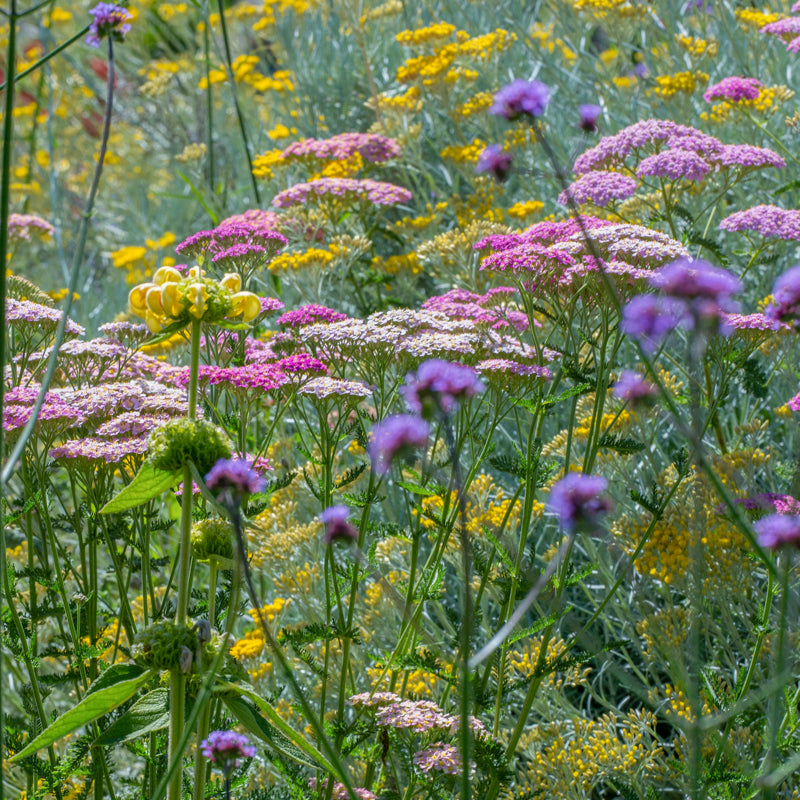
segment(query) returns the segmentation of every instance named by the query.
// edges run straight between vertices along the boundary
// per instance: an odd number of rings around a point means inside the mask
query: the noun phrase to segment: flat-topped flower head
[[[390,469],[392,464],[396,457],[411,454],[417,449],[427,446],[431,428],[428,422],[415,415],[409,414],[393,415],[373,427],[369,451],[375,472],[380,475],[385,475]]]
[[[745,100],[753,100],[759,97],[763,86],[761,82],[753,78],[730,76],[711,86],[704,92],[703,98],[707,103],[716,100],[728,100],[735,103]]]
[[[53,225],[37,215],[27,214],[10,213],[8,219],[8,233],[9,239],[13,242],[20,242],[20,241],[31,242],[33,232],[44,237],[48,237],[52,236],[54,229]]]
[[[387,206],[410,202],[412,195],[407,189],[390,183],[366,179],[342,178],[320,178],[315,180],[294,185],[276,195],[271,203],[277,208],[283,208],[305,204],[310,201],[337,199],[344,203],[364,203],[379,206]]]
[[[94,47],[99,47],[101,39],[108,37],[117,42],[123,42],[125,35],[132,29],[128,21],[134,19],[129,11],[122,6],[111,3],[101,2],[89,11],[93,18],[89,32],[86,37],[86,42]]]
[[[720,222],[719,227],[724,230],[735,232],[752,232],[757,233],[766,238],[774,238],[787,240],[800,241],[800,210],[784,209],[774,205],[766,204],[760,204],[744,210],[730,214]]]
[[[538,80],[528,81],[521,79],[516,79],[501,89],[495,94],[493,104],[488,113],[503,117],[508,120],[514,120],[522,116],[538,117],[543,114],[549,101],[550,91],[546,85]]]
[[[558,201],[561,205],[569,207],[571,201],[578,205],[590,202],[599,207],[604,207],[613,201],[626,199],[635,193],[637,186],[636,180],[629,176],[613,171],[591,171],[582,175],[559,195]]]
[[[600,520],[614,507],[611,501],[605,494],[608,484],[602,476],[570,473],[559,481],[552,487],[547,505],[548,510],[556,516],[561,526],[567,531],[585,532],[594,534],[598,531]]]
[[[217,730],[210,733],[207,739],[203,740],[200,745],[203,755],[219,768],[227,776],[232,769],[239,767],[244,759],[251,758],[256,755],[256,748],[250,744],[247,736],[230,731]]]
[[[511,153],[503,149],[503,146],[495,144],[486,147],[481,153],[476,164],[475,171],[478,174],[486,173],[499,182],[505,181],[510,174],[513,157]]]

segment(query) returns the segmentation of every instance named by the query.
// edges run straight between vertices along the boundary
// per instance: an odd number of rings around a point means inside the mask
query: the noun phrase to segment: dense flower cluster
[[[590,202],[599,207],[606,207],[610,202],[627,198],[635,193],[637,184],[635,179],[617,172],[592,171],[581,176],[559,195],[558,201],[562,205],[569,207],[571,201],[578,205]]]
[[[800,241],[800,210],[787,210],[774,205],[766,205],[762,204],[730,214],[719,223],[719,227],[724,230],[741,232],[750,231],[757,233],[767,238],[775,238],[789,240]]]
[[[703,94],[703,99],[707,102],[722,99],[738,102],[742,100],[754,100],[759,96],[764,85],[757,79],[731,76],[709,87]]]
[[[399,144],[393,139],[376,134],[362,133],[343,133],[324,140],[311,138],[294,142],[282,151],[281,158],[285,161],[312,159],[319,160],[345,160],[357,153],[367,162],[380,163],[399,157],[401,150]]]
[[[412,194],[405,188],[389,183],[366,179],[342,178],[321,178],[309,182],[297,184],[277,194],[273,199],[273,205],[278,208],[285,208],[297,205],[303,205],[311,200],[335,198],[347,203],[368,203],[379,206],[386,206],[409,202]]]

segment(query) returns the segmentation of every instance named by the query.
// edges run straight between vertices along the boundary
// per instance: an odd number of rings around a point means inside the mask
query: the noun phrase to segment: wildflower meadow
[[[251,0],[119,1],[0,0],[0,370],[0,800],[746,800],[800,800],[800,16],[792,0]]]

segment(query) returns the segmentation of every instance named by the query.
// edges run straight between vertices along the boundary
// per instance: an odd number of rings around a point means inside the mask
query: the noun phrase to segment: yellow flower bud
[[[240,275],[233,273],[226,273],[220,281],[220,285],[232,293],[237,293],[241,291],[242,287],[242,283]]]
[[[174,268],[170,266],[162,266],[153,274],[153,283],[159,286],[168,282],[180,282],[182,278],[181,274]]]
[[[247,322],[251,321],[259,315],[261,311],[261,302],[258,296],[250,292],[238,292],[232,296],[233,307],[228,316],[233,317],[242,315],[242,321]]]
[[[189,270],[188,274],[189,278],[194,280],[198,280],[202,279],[202,269],[198,266],[194,266]]]
[[[144,316],[146,324],[151,332],[155,334],[161,331],[162,327],[162,319],[148,311]]]
[[[169,317],[177,317],[181,311],[179,285],[176,283],[166,283],[160,287],[161,297],[161,302],[164,314]]]
[[[148,290],[145,299],[146,305],[150,312],[159,316],[164,316],[164,310],[161,299],[162,289],[158,286],[154,286]]]
[[[202,319],[206,309],[206,302],[209,296],[208,290],[204,284],[200,283],[196,283],[189,285],[185,295],[190,302],[189,313],[197,319]]]
[[[144,318],[147,312],[146,299],[146,294],[154,285],[150,283],[145,283],[134,287],[129,294],[128,300],[131,310],[138,316]]]

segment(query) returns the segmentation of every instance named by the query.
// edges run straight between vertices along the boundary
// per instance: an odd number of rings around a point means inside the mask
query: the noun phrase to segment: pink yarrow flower
[[[703,97],[706,102],[710,102],[721,99],[733,102],[739,102],[743,100],[753,100],[759,97],[763,86],[761,82],[753,78],[730,76],[711,86],[704,92]]]

